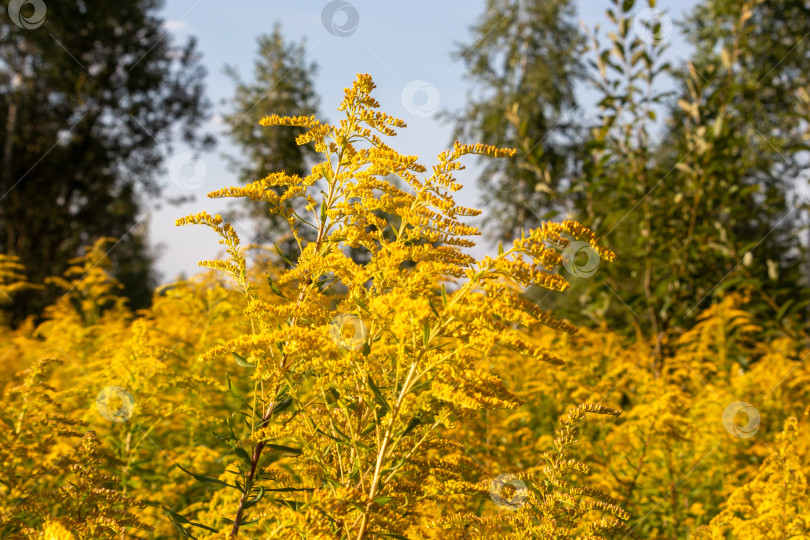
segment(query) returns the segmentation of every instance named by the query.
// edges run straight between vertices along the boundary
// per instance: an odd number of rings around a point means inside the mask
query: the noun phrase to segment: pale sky
[[[236,155],[237,151],[225,136],[219,115],[226,111],[221,101],[232,96],[233,84],[222,70],[226,63],[237,66],[243,79],[251,80],[258,35],[271,32],[275,21],[281,21],[285,39],[297,41],[306,38],[308,60],[319,64],[314,86],[321,99],[321,117],[331,122],[339,118],[336,108],[343,97],[343,89],[353,82],[357,73],[370,73],[377,86],[376,95],[383,111],[406,120],[408,127],[387,143],[402,153],[419,155],[421,163],[430,169],[436,155],[449,146],[452,126],[438,120],[434,112],[444,109],[459,110],[464,104],[470,84],[463,79],[464,65],[451,57],[455,42],[470,42],[469,29],[484,10],[484,0],[465,0],[389,2],[354,0],[337,3],[323,0],[293,2],[246,0],[231,4],[212,0],[168,0],[162,13],[169,33],[181,40],[194,34],[208,71],[207,90],[217,115],[208,127],[219,137],[215,150],[200,155],[196,166],[187,164],[188,150],[178,146],[159,182],[166,187],[162,200],[192,195],[197,200],[176,207],[157,200],[148,207],[151,246],[158,248],[157,268],[164,283],[173,281],[181,272],[189,276],[199,271],[197,260],[215,258],[221,249],[214,232],[203,226],[175,227],[176,218],[204,210],[212,214],[222,211],[227,201],[210,199],[205,196],[210,191],[238,183],[233,172],[229,171],[222,154]],[[454,195],[458,204],[480,208],[476,186],[475,158],[470,158],[457,178],[465,187]],[[600,23],[605,31],[610,26],[603,12],[610,4],[605,0],[578,0],[578,16],[588,27]],[[677,22],[698,0],[663,0],[655,7]],[[676,25],[672,27],[667,56],[676,65],[689,55]],[[480,244],[469,252],[481,258],[495,247]],[[250,237],[246,223],[233,223],[244,242]],[[585,111],[592,110],[585,88],[580,101]],[[413,102],[403,98],[412,90],[421,88]],[[638,1],[633,13],[643,10],[647,2]],[[486,213],[470,222],[480,227]],[[331,28],[323,23],[325,18],[333,23]]]

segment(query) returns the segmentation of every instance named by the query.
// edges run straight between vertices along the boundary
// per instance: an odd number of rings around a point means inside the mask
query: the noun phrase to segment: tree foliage
[[[82,248],[104,235],[120,238],[120,244],[111,254],[116,272],[136,306],[148,303],[154,282],[141,207],[142,198],[160,192],[155,176],[178,136],[191,145],[211,143],[199,130],[207,115],[203,83],[204,72],[193,39],[181,48],[170,41],[157,14],[162,2],[154,0],[131,0],[119,2],[82,1],[48,2],[44,21],[38,27],[26,28],[5,17],[0,20],[0,220],[0,251],[18,257],[38,282],[51,273],[61,273]],[[42,305],[29,296],[21,295],[14,304],[17,319]],[[21,17],[34,17],[24,9]]]
[[[458,123],[461,129],[477,129],[487,117],[489,130],[511,138],[517,147],[530,148],[547,145],[546,122],[527,113],[515,116],[538,130],[518,138],[508,104],[526,112],[523,102],[548,95],[537,87],[525,93],[520,85],[504,85],[502,81],[524,81],[533,70],[540,81],[548,66],[569,65],[559,73],[579,73],[579,58],[586,60],[585,75],[598,93],[595,122],[580,118],[574,122],[591,132],[579,141],[587,151],[558,147],[561,163],[578,163],[570,182],[553,184],[556,198],[535,198],[528,206],[536,217],[557,209],[601,232],[624,257],[587,280],[575,271],[574,287],[583,300],[567,309],[558,298],[541,291],[529,291],[532,299],[555,306],[572,319],[599,322],[604,316],[630,334],[655,337],[658,358],[677,336],[694,322],[694,316],[719,298],[725,289],[759,291],[747,308],[774,320],[773,329],[795,333],[787,313],[801,313],[807,302],[795,298],[802,287],[801,205],[796,192],[807,146],[807,99],[804,87],[807,46],[801,35],[808,17],[802,2],[704,2],[683,22],[684,33],[696,49],[690,61],[675,67],[662,59],[669,39],[659,19],[646,20],[655,4],[612,1],[607,13],[611,28],[606,37],[587,29],[586,48],[567,53],[552,49],[538,51],[537,58],[507,61],[495,77],[485,61],[468,64],[469,70],[496,99],[468,105]],[[479,54],[481,58],[514,58],[521,39],[514,35]],[[564,11],[551,18],[532,18],[525,33],[542,36],[564,23]],[[492,9],[473,31],[474,40],[488,39],[485,30],[497,34],[498,13]],[[526,197],[505,198],[504,216],[525,215]],[[534,169],[531,153],[521,153],[512,165],[513,171]],[[503,178],[507,191],[525,184],[517,172]],[[530,2],[521,9],[551,9],[552,2]],[[560,43],[581,43],[571,27]],[[550,161],[542,166],[553,178],[561,168]],[[676,90],[662,90],[668,76],[676,80]],[[486,169],[483,178],[498,178]],[[571,88],[560,81],[556,88]]]
[[[272,33],[257,37],[258,51],[253,70],[252,80],[244,82],[235,66],[227,66],[226,71],[235,84],[234,95],[230,103],[231,112],[225,116],[230,136],[244,156],[230,158],[231,164],[237,169],[240,182],[248,183],[277,171],[283,171],[290,175],[303,176],[316,155],[311,146],[295,144],[295,136],[305,133],[303,128],[292,128],[293,134],[263,129],[255,119],[274,114],[285,114],[293,116],[310,116],[318,113],[319,100],[313,87],[318,65],[307,60],[305,39],[298,43],[285,41],[280,23],[276,23]],[[232,213],[232,218],[248,217],[253,220],[253,242],[260,244],[276,242],[287,256],[296,247],[294,238],[286,233],[286,221],[270,211],[269,206],[261,201],[249,201],[247,207]]]

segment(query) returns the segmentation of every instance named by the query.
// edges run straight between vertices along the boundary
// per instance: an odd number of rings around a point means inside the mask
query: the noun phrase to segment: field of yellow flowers
[[[150,309],[133,313],[119,296],[105,254],[109,239],[99,241],[67,272],[41,285],[26,282],[26,270],[10,257],[0,257],[0,303],[27,287],[58,286],[65,293],[43,315],[13,330],[0,320],[0,538],[53,539],[174,538],[696,538],[810,538],[810,496],[807,485],[810,409],[806,335],[761,340],[741,294],[730,294],[702,314],[662,363],[653,361],[652,344],[624,338],[609,328],[577,328],[522,298],[520,291],[529,284],[563,292],[569,285],[560,271],[570,242],[584,242],[607,265],[616,255],[589,230],[576,222],[547,223],[480,262],[462,251],[478,231],[462,221],[480,212],[456,205],[454,174],[467,154],[509,157],[513,151],[458,143],[429,169],[381,141],[405,123],[378,111],[370,76],[360,75],[339,107],[345,116],[335,127],[308,117],[267,117],[264,126],[305,126],[299,144],[313,143],[325,158],[303,179],[279,171],[249,185],[213,192],[211,197],[244,197],[264,202],[287,220],[303,251],[296,262],[272,255],[249,263],[249,251],[222,217],[202,213],[180,219],[178,224],[210,226],[226,250],[222,260],[202,262],[208,272],[159,290]],[[370,261],[360,265],[344,253],[347,247],[368,251]],[[393,173],[411,188],[406,192],[385,180]],[[326,184],[317,198],[310,189],[318,180]]]

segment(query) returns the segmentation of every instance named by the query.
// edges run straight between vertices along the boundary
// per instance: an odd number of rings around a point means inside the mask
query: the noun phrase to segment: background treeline
[[[457,126],[453,138],[518,148],[515,160],[487,164],[480,177],[481,192],[493,218],[485,226],[494,238],[507,240],[549,218],[572,217],[598,231],[622,257],[588,279],[575,279],[577,302],[529,289],[532,299],[562,309],[574,320],[606,321],[612,329],[655,340],[659,358],[677,335],[693,323],[695,314],[729,290],[756,291],[750,308],[770,320],[768,331],[798,332],[791,316],[806,317],[808,275],[806,170],[807,166],[808,76],[807,3],[799,0],[701,2],[683,21],[675,21],[692,48],[691,59],[674,64],[661,60],[674,32],[669,20],[634,19],[629,15],[650,7],[629,1],[608,4],[610,27],[596,32],[578,25],[573,1],[492,0],[454,55],[464,63],[471,88],[467,106],[444,114]],[[148,306],[157,281],[142,210],[160,195],[159,174],[179,137],[200,151],[211,146],[213,137],[199,130],[212,111],[204,92],[204,72],[192,38],[182,48],[162,33],[157,1],[127,1],[111,5],[92,2],[64,2],[48,7],[48,33],[27,31],[3,17],[0,28],[0,252],[19,257],[35,283],[66,270],[69,261],[103,235],[120,239],[110,253],[114,272],[133,308]],[[305,44],[285,41],[280,23],[258,39],[255,66],[248,80],[228,66],[235,88],[225,116],[229,136],[243,156],[230,158],[240,181],[249,182],[277,169],[300,174],[312,163],[312,148],[297,146],[288,134],[260,128],[254,118],[277,112],[299,116],[319,112],[313,81],[318,66],[305,57]],[[253,216],[257,243],[276,237],[284,253],[293,254],[296,242],[279,234],[285,226],[260,205],[233,207],[231,213]],[[18,297],[12,309],[15,323],[43,308],[58,292],[43,288]],[[581,104],[582,89],[596,90],[595,103]]]

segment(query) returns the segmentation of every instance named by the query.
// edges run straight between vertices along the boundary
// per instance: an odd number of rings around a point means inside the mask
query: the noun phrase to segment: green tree
[[[212,138],[199,133],[208,108],[203,83],[205,73],[192,38],[183,46],[173,44],[162,28],[160,0],[130,0],[110,3],[97,0],[75,0],[60,2],[12,2],[8,16],[0,19],[0,252],[18,256],[36,283],[48,275],[59,275],[82,248],[103,235],[121,238],[109,254],[135,308],[149,303],[152,282],[151,259],[138,213],[146,200],[162,191],[155,178],[178,135],[195,149],[213,144]],[[50,299],[26,295],[15,298],[16,317],[35,311]],[[21,12],[12,9],[22,3]]]
[[[486,196],[483,204],[496,214],[497,237],[506,240],[519,236],[521,228],[528,230],[556,213],[562,206],[562,198],[556,195],[568,188],[584,157],[581,151],[583,134],[577,116],[575,85],[585,74],[578,56],[585,39],[576,24],[573,2],[565,0],[488,0],[484,14],[472,28],[469,43],[460,45],[453,55],[465,64],[473,88],[464,110],[453,117],[456,123],[453,139],[486,140],[495,145],[519,149],[519,158],[501,163],[487,162],[478,182]]]
[[[587,61],[585,75],[597,92],[597,119],[587,137],[572,140],[584,145],[584,155],[573,146],[557,146],[558,158],[544,149],[539,162],[528,149],[545,147],[560,138],[541,129],[520,131],[516,126],[546,127],[519,100],[531,102],[566,87],[520,86],[533,62],[520,55],[527,35],[544,33],[557,19],[530,18],[526,30],[517,30],[517,23],[499,27],[499,21],[521,20],[519,14],[530,10],[521,3],[500,12],[491,4],[473,36],[501,44],[477,53],[469,46],[468,69],[494,96],[491,102],[472,102],[463,115],[461,127],[503,134],[498,144],[516,146],[524,151],[499,175],[485,170],[485,177],[498,180],[511,196],[501,198],[503,213],[513,224],[498,223],[505,236],[524,219],[527,204],[535,217],[563,209],[552,196],[529,198],[525,175],[536,168],[543,170],[550,192],[567,192],[570,216],[594,230],[620,255],[617,265],[599,265],[596,274],[582,268],[582,254],[570,253],[566,270],[574,274],[573,289],[580,292],[580,305],[556,306],[557,298],[529,289],[529,296],[576,320],[589,316],[653,341],[660,362],[675,335],[693,323],[693,316],[729,288],[747,291],[756,297],[749,307],[784,323],[778,331],[796,332],[786,315],[799,309],[800,259],[796,214],[790,204],[806,144],[807,112],[807,46],[801,33],[807,28],[807,6],[797,0],[733,2],[722,0],[707,0],[683,23],[685,34],[695,47],[693,60],[673,69],[663,59],[671,26],[652,0],[641,6],[631,0],[611,0],[607,13],[612,26],[606,40],[588,30],[588,50],[563,48],[552,55],[551,66],[570,64],[553,72],[580,74],[577,57]],[[664,74],[675,76],[676,91],[663,91]],[[579,44],[577,37],[561,38],[560,43]],[[499,72],[490,67],[494,59],[504,63]],[[561,177],[559,163],[573,164]],[[517,103],[513,112],[499,103]]]
[[[773,25],[774,37],[761,30],[776,13],[762,10],[762,1],[704,3],[684,23],[685,33],[697,49],[691,61],[671,71],[680,85],[664,111],[668,116],[662,136],[655,139],[656,109],[668,95],[659,90],[660,75],[670,68],[659,60],[667,37],[653,34],[662,28],[653,21],[650,35],[639,35],[640,22],[629,13],[634,2],[614,2],[608,14],[617,27],[604,48],[594,39],[596,83],[604,98],[600,101],[602,123],[591,143],[593,159],[586,165],[584,196],[578,200],[576,217],[610,237],[611,246],[632,262],[605,269],[590,285],[607,287],[621,301],[613,301],[609,312],[633,324],[637,331],[653,339],[659,363],[672,344],[671,337],[694,324],[693,316],[728,290],[743,290],[755,295],[749,308],[765,315],[763,321],[783,318],[791,307],[787,302],[799,292],[800,265],[798,237],[789,202],[799,165],[795,153],[807,148],[801,141],[797,88],[780,80],[795,77],[795,59],[782,68],[770,54],[768,40],[789,41],[800,36],[784,34],[784,25]],[[779,330],[796,331],[783,325]]]
[[[244,155],[240,157],[230,157],[231,166],[236,170],[241,183],[250,183],[261,179],[274,171],[283,171],[290,175],[305,176],[317,155],[312,145],[298,145],[294,139],[307,130],[299,127],[290,127],[280,130],[272,130],[260,126],[257,119],[270,115],[309,116],[318,114],[319,99],[315,92],[313,80],[317,71],[317,64],[307,61],[305,39],[298,43],[285,41],[280,24],[276,22],[271,34],[258,36],[258,53],[254,65],[252,81],[244,81],[235,66],[226,66],[226,72],[235,83],[234,95],[230,102],[230,113],[224,117],[229,127],[229,135]],[[252,218],[254,225],[253,241],[258,244],[276,243],[287,257],[298,251],[296,240],[290,235],[281,236],[289,227],[282,216],[270,213],[268,204],[250,200],[244,208],[234,210],[231,219],[242,217]],[[306,234],[309,230],[302,228],[300,234]],[[279,188],[274,188],[278,194],[283,191]]]

